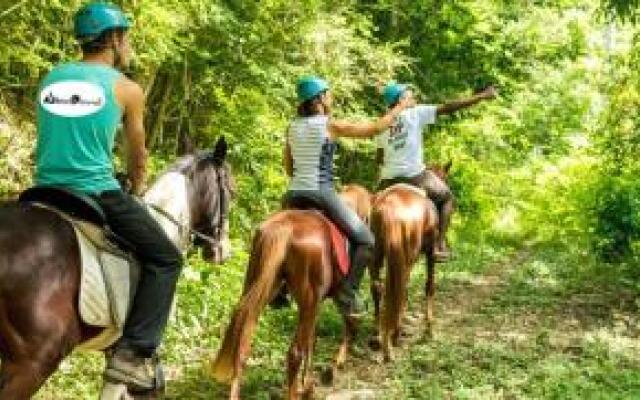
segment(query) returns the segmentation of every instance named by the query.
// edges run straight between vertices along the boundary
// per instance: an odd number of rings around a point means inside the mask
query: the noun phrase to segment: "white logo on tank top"
[[[101,86],[92,83],[79,81],[65,81],[51,84],[44,88],[40,94],[40,103],[44,109],[54,114],[65,117],[80,117],[93,114],[101,110],[104,106],[106,102],[104,90]]]

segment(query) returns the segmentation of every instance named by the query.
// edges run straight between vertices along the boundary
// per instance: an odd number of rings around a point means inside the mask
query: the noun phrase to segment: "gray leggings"
[[[330,189],[324,190],[291,190],[286,193],[283,200],[283,205],[288,208],[299,208],[303,209],[310,208],[321,210],[344,232],[352,244],[374,246],[374,236],[370,230],[352,209],[347,206],[334,190]]]
[[[358,288],[366,266],[374,248],[375,240],[371,231],[352,209],[347,206],[332,188],[317,190],[292,190],[287,192],[282,200],[284,208],[307,209],[311,208],[321,210],[345,233],[353,247],[352,255],[352,267],[346,280],[353,288]]]

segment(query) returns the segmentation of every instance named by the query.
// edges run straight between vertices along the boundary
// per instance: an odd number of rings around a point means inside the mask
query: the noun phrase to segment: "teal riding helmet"
[[[113,29],[122,29],[126,30],[130,28],[131,24],[121,9],[117,6],[111,3],[101,2],[93,2],[81,8],[76,14],[74,20],[74,30],[76,38],[82,42],[88,42],[95,39],[106,30]]]
[[[405,91],[409,89],[408,85],[396,83],[397,82],[389,82],[384,88],[382,94],[384,102],[386,106],[390,106],[396,103],[405,92]]]
[[[325,91],[330,89],[328,83],[324,80],[315,76],[306,76],[299,79],[297,83],[297,90],[298,100],[301,102],[305,102],[311,99]]]

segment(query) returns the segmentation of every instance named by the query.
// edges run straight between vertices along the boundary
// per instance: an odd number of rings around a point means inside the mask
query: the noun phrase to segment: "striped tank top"
[[[317,190],[323,188],[333,189],[333,160],[336,144],[329,136],[328,127],[328,116],[322,115],[296,119],[290,126],[288,134],[288,140],[293,160],[293,176],[289,185],[289,190]]]

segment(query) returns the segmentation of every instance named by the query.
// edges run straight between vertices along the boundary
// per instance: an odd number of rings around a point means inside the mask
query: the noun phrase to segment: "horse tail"
[[[408,261],[409,253],[407,253],[406,244],[407,227],[405,222],[396,216],[394,208],[388,207],[381,207],[372,217],[372,223],[376,226],[381,242],[379,242],[384,248],[384,252],[387,262],[387,268],[382,322],[383,320],[384,331],[390,333],[398,329],[405,295],[407,288]]]
[[[279,275],[285,258],[291,234],[291,230],[288,224],[279,223],[275,224],[264,224],[254,237],[253,244],[244,286],[244,292],[232,315],[231,321],[226,331],[221,348],[211,366],[211,372],[214,378],[221,382],[230,382],[240,369],[249,350],[251,338],[261,312],[269,300],[274,286]]]

